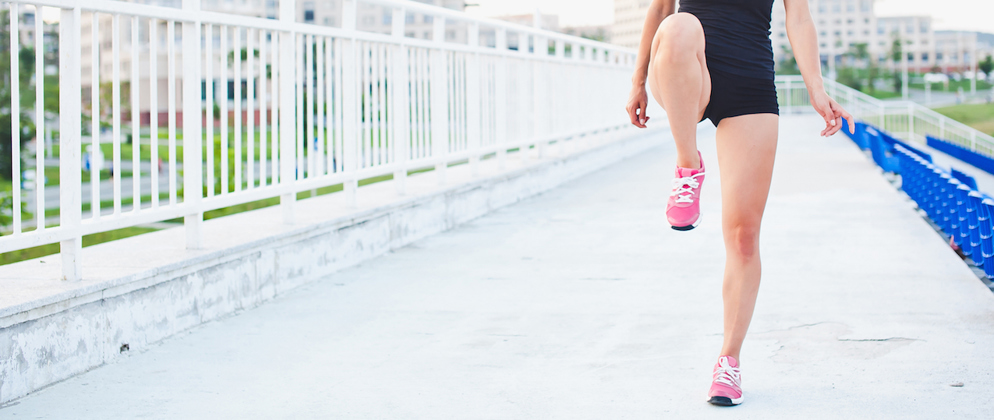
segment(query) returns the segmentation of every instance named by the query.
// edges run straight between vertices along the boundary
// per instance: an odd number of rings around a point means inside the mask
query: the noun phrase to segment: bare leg
[[[760,284],[761,268],[759,249],[759,235],[761,222],[771,183],[778,133],[778,116],[774,114],[754,114],[723,119],[717,128],[717,149],[721,175],[722,209],[722,223],[726,254],[723,290],[724,312],[724,340],[721,355],[729,355],[737,359],[752,317]]]
[[[648,77],[649,87],[655,99],[666,110],[677,151],[677,166],[696,170],[700,165],[696,142],[696,128],[710,99],[711,82],[705,59],[705,41],[703,29],[698,19],[690,13],[677,13],[667,17],[660,25],[653,39]]]

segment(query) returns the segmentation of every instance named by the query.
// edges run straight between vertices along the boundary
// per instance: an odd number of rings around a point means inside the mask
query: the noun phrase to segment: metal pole
[[[431,119],[431,131],[432,158],[436,159],[435,170],[437,178],[439,184],[445,184],[446,180],[445,174],[448,162],[445,158],[449,151],[449,96],[447,81],[450,76],[447,70],[447,52],[439,48],[434,48],[429,51],[430,79],[429,94],[430,100],[429,104]],[[445,33],[445,17],[435,16],[433,20],[433,44],[440,46],[444,43]]]
[[[70,232],[70,239],[61,241],[62,280],[77,281],[82,279],[81,255],[82,239],[80,229],[82,217],[81,198],[81,109],[81,60],[80,29],[81,11],[78,5],[75,9],[62,9],[60,19],[60,35],[59,39],[60,97],[60,228]]]
[[[303,111],[296,109],[296,87],[294,81],[294,76],[297,70],[294,65],[297,61],[295,44],[296,32],[280,32],[279,85],[280,157],[280,183],[283,190],[279,200],[284,224],[294,224],[294,203],[296,199],[296,193],[293,188],[296,181],[298,169],[296,159],[297,146],[296,114]],[[286,22],[295,22],[295,2],[290,0],[280,0],[280,20]],[[241,82],[236,81],[236,85]]]
[[[467,143],[467,147],[471,152],[469,159],[471,174],[475,176],[479,175],[479,166],[482,129],[482,117],[480,97],[481,92],[481,79],[480,74],[481,62],[479,53],[475,52],[467,57],[466,74]],[[479,46],[479,23],[470,23],[468,30],[468,44],[475,49]]]
[[[341,39],[341,68],[343,92],[342,97],[343,103],[342,110],[343,126],[342,124],[343,140],[343,169],[347,177],[344,182],[343,188],[348,204],[355,208],[358,204],[357,197],[358,179],[354,177],[358,169],[358,144],[359,104],[360,98],[357,89],[357,66],[356,41],[354,37]],[[356,31],[356,0],[344,0],[343,5],[343,15],[342,28],[348,31]]]
[[[400,42],[392,49],[393,57],[390,69],[392,74],[390,90],[392,99],[393,115],[409,116],[409,79],[407,54],[409,49]],[[397,193],[402,195],[406,193],[407,164],[409,157],[410,135],[409,118],[392,118],[394,125],[394,161],[398,164],[398,168],[394,172],[394,181]],[[402,8],[393,8],[392,13],[392,37],[400,41],[405,35],[406,11]]]
[[[908,64],[907,53],[902,51],[901,55],[902,65],[902,97],[904,101],[909,99],[908,70]]]
[[[186,230],[186,249],[198,249],[202,247],[202,238],[203,212],[200,208],[203,192],[203,166],[201,162],[202,147],[201,134],[201,50],[201,27],[199,22],[183,22],[182,28],[183,96],[183,120],[184,204],[193,211],[184,217],[184,226]],[[183,10],[195,17],[201,8],[200,0],[183,0]],[[120,174],[115,179],[121,179]]]

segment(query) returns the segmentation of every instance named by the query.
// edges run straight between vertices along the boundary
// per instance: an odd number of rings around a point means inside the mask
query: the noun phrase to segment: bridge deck
[[[705,223],[689,234],[669,230],[662,216],[673,157],[669,144],[539,196],[302,288],[261,307],[199,327],[147,350],[38,392],[0,410],[3,417],[98,418],[646,418],[726,418],[729,410],[741,418],[900,418],[985,417],[994,405],[991,353],[994,348],[994,297],[863,155],[846,138],[818,139],[817,117],[786,117],[763,235],[764,279],[754,323],[742,356],[746,403],[730,409],[712,407],[703,402],[721,337],[720,287],[723,259],[719,220],[720,200],[712,130],[702,128],[701,145],[711,170],[704,192]]]

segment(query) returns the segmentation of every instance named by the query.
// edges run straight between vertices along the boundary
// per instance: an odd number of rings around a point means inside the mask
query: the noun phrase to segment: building
[[[633,48],[637,48],[641,40],[642,29],[647,11],[652,0],[614,0],[614,21],[610,29],[611,37],[611,42],[617,45]]]
[[[817,31],[822,65],[831,69],[842,60],[846,53],[853,50],[857,44],[866,44],[871,56],[878,50],[878,46],[887,35],[881,32],[878,19],[874,12],[874,0],[810,0],[809,9]],[[771,39],[776,62],[782,60],[791,49],[786,31],[786,14],[782,0],[776,0],[773,7],[771,27]]]
[[[928,72],[935,64],[936,39],[930,16],[907,16],[905,17],[880,17],[878,25],[878,38],[872,51],[879,65],[893,69],[896,65],[892,57],[895,41],[902,44],[902,53],[907,63],[909,71],[918,72]]]
[[[994,54],[994,35],[975,32],[959,31],[935,31],[935,54],[934,67],[943,72],[960,72],[972,70],[974,59],[981,61],[990,55]]]
[[[561,32],[570,35],[595,40],[597,41],[610,43],[612,39],[611,29],[611,25],[593,25],[589,26],[585,26],[567,27],[562,29]]]
[[[536,13],[528,14],[504,16],[495,17],[495,19],[501,20],[529,27],[539,27],[540,29],[558,32],[560,31],[559,19],[558,15],[543,14],[536,11]]]

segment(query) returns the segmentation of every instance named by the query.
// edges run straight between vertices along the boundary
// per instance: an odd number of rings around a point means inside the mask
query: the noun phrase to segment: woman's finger
[[[636,126],[640,126],[640,125],[637,114],[637,107],[628,106],[630,107],[625,108],[629,115],[631,123]]]
[[[843,117],[845,118],[848,123],[848,126],[850,134],[855,134],[855,121],[852,115],[843,109],[841,109]]]

